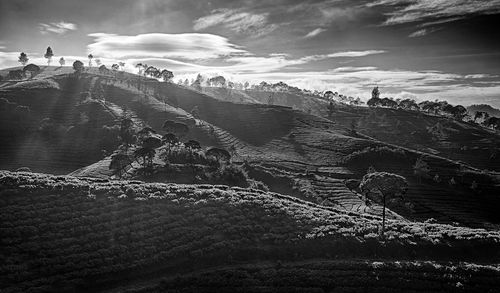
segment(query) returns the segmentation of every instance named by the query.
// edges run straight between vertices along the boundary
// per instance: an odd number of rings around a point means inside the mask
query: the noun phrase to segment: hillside
[[[110,156],[119,145],[118,133],[120,116],[131,116],[136,130],[148,125],[162,134],[162,125],[167,119],[189,124],[189,131],[184,140],[195,139],[206,149],[211,145],[234,150],[232,161],[242,165],[251,179],[261,181],[273,191],[349,211],[381,215],[381,206],[375,202],[368,203],[358,189],[347,186],[347,180],[359,180],[371,165],[379,171],[395,172],[408,178],[410,186],[406,199],[406,207],[390,207],[395,212],[409,219],[424,220],[432,218],[445,223],[455,222],[476,227],[496,227],[500,220],[495,208],[498,204],[499,179],[497,174],[485,172],[480,169],[497,169],[499,164],[484,150],[498,144],[498,135],[472,125],[450,121],[446,119],[402,110],[374,109],[338,105],[331,117],[323,113],[324,118],[287,107],[254,103],[236,103],[220,100],[191,89],[126,73],[114,75],[101,74],[94,68],[80,75],[60,74],[65,68],[50,67],[44,69],[34,80],[12,83],[0,89],[0,95],[10,109],[29,107],[27,125],[14,123],[17,118],[5,115],[2,123],[3,131],[1,168],[13,170],[22,167],[30,167],[33,171],[105,178],[111,178],[114,174],[109,168]],[[156,176],[154,180],[143,176],[133,176],[139,180],[190,183],[188,177]],[[430,171],[422,178],[414,174],[413,165],[421,156],[429,165]],[[426,141],[413,134],[412,129],[436,129],[436,138]],[[196,119],[189,113],[196,107],[198,112]],[[352,120],[358,121],[353,132]],[[155,158],[156,164],[162,164],[161,159]],[[11,131],[22,125],[22,130]]]
[[[34,292],[60,291],[93,292],[117,289],[121,290],[158,285],[169,289],[173,282],[186,288],[205,287],[204,291],[224,283],[226,288],[240,288],[252,278],[261,278],[262,274],[275,275],[276,283],[263,282],[262,286],[286,286],[293,290],[299,290],[305,285],[294,279],[298,269],[306,273],[304,277],[327,267],[329,272],[318,273],[318,283],[311,287],[332,288],[327,276],[338,278],[343,271],[346,277],[334,282],[341,289],[352,278],[347,276],[368,274],[370,284],[378,274],[379,285],[399,290],[416,278],[431,274],[435,278],[446,274],[446,282],[439,286],[432,279],[421,288],[445,291],[458,287],[469,291],[480,290],[498,284],[500,270],[495,266],[489,266],[500,261],[499,248],[500,236],[498,232],[442,224],[389,220],[384,239],[378,235],[379,217],[360,214],[315,204],[279,194],[247,189],[208,185],[184,185],[101,180],[39,174],[1,171],[0,176],[0,228],[2,235],[0,254],[3,261],[1,267],[1,292],[29,291]],[[407,267],[404,283],[394,283],[387,277],[399,266]],[[208,281],[212,269],[226,272],[218,278]],[[334,261],[339,258],[358,260],[349,263]],[[244,264],[256,264],[248,268]]]

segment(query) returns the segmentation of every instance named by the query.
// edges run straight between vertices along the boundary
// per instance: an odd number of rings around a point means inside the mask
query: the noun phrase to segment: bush
[[[246,187],[248,184],[247,179],[248,181],[248,176],[245,170],[240,166],[233,164],[224,164],[209,176],[211,180],[215,183],[219,184],[223,184],[235,186]]]

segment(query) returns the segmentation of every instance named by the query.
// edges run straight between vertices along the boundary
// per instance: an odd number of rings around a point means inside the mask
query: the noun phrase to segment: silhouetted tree
[[[78,60],[76,60],[73,64],[73,68],[75,72],[75,73],[79,73],[83,72],[84,68],[84,66],[82,62]]]
[[[170,82],[174,76],[174,74],[170,71],[165,69],[161,71],[160,75],[164,82]]]
[[[92,59],[95,57],[91,54],[88,55],[89,63],[89,67],[92,67]]]
[[[44,56],[47,60],[47,63],[49,67],[50,65],[51,60],[54,55],[52,50],[50,46],[48,48],[47,46],[46,52]]]
[[[362,193],[366,195],[370,193],[379,193],[382,197],[381,199],[383,207],[382,222],[382,236],[385,229],[385,218],[386,200],[394,197],[398,195],[403,195],[407,190],[408,184],[405,178],[399,175],[385,172],[373,172],[375,173],[366,174],[363,178],[359,186]]]
[[[65,65],[65,61],[64,57],[62,57],[59,59],[59,63],[61,67]]]
[[[372,92],[371,96],[372,94],[372,99],[379,99],[380,97],[380,92],[378,86],[377,86],[373,88]]]
[[[18,62],[20,62],[24,67],[26,64],[29,60],[28,56],[23,51],[18,58]]]

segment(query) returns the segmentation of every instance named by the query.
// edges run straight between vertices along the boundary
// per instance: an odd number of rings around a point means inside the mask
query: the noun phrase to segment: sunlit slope
[[[97,291],[150,277],[173,276],[191,271],[194,264],[199,268],[279,260],[283,262],[323,258],[397,258],[401,260],[432,259],[438,261],[498,262],[500,234],[496,232],[447,225],[391,220],[387,222],[384,242],[378,235],[381,218],[346,212],[277,194],[245,189],[206,185],[144,184],[136,182],[95,180],[27,173],[13,173],[0,171],[0,227],[2,234],[0,254],[3,260],[1,267],[2,292],[23,291],[29,287],[33,292],[61,290]]]

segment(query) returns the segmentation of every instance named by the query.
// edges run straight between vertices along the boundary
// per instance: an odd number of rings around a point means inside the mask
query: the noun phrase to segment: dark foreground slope
[[[357,292],[365,289],[357,283],[356,273],[370,284],[380,275],[380,288],[386,287],[405,292],[411,279],[430,274],[432,279],[422,286],[433,291],[449,291],[457,287],[470,291],[494,288],[499,285],[500,275],[495,267],[458,264],[464,261],[473,263],[494,264],[500,260],[500,233],[447,225],[389,220],[384,239],[378,233],[380,218],[341,211],[273,193],[222,186],[202,185],[146,184],[138,182],[113,181],[2,171],[0,175],[1,287],[1,292],[40,292],[71,291],[92,292],[115,289],[119,291],[140,286],[152,286],[164,277],[161,288],[186,288],[197,293],[197,287],[206,287],[212,291],[222,285],[246,291],[242,286],[251,282],[248,291],[269,291],[273,287],[283,287],[300,292],[304,286],[296,277],[318,276],[317,290],[349,287]],[[394,270],[400,265],[410,268],[403,273]],[[425,260],[435,260],[433,267],[421,264]],[[214,269],[223,271],[215,278],[210,277]],[[444,274],[446,282],[432,281]],[[391,275],[403,279],[400,283],[390,279]],[[269,268],[269,263],[278,265],[277,269]],[[255,264],[253,269],[244,264]]]

